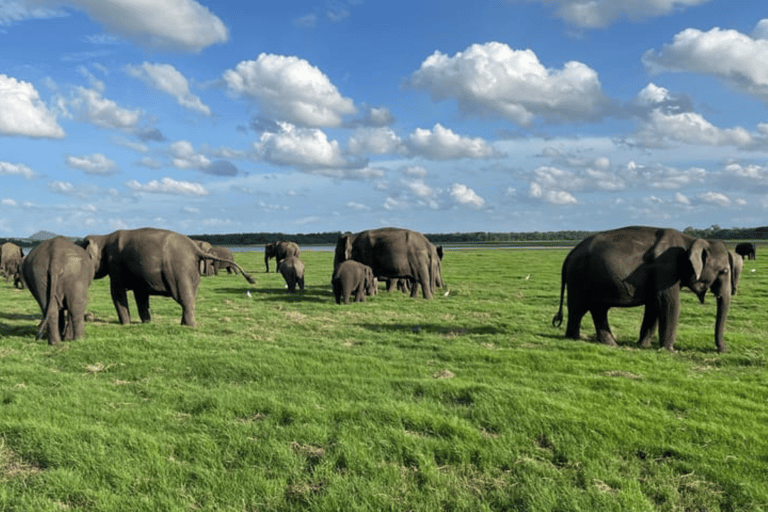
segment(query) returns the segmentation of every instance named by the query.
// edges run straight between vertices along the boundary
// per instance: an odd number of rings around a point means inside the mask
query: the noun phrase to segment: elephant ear
[[[85,247],[84,247],[88,256],[91,260],[98,261],[100,254],[100,249],[95,241],[90,238],[86,239]]]
[[[689,259],[692,265],[695,277],[695,280],[699,280],[705,265],[708,254],[708,249],[709,245],[707,241],[703,239],[696,239],[691,245],[688,250]]]

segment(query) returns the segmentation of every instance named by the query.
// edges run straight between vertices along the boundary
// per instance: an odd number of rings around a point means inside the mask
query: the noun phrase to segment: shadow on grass
[[[360,323],[356,326],[377,332],[395,332],[419,334],[423,333],[452,336],[467,335],[484,335],[501,334],[505,331],[489,326],[470,327],[460,326],[448,326],[439,324],[417,323],[383,324]]]
[[[255,288],[218,288],[214,292],[225,295],[240,296],[249,293],[258,300],[288,302],[324,302],[333,301],[333,295],[331,290],[321,286],[306,286],[303,292],[298,290],[294,293],[290,293],[285,287]]]

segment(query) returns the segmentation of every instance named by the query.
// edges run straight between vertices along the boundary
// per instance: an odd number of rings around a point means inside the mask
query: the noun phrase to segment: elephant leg
[[[645,348],[649,348],[651,345],[653,335],[657,328],[659,319],[658,306],[654,303],[646,304],[638,342],[638,346]]]
[[[182,314],[181,325],[193,327],[196,325],[195,318],[195,304],[196,294],[189,290],[184,290],[181,297],[176,300],[182,307]]]
[[[599,305],[597,306],[593,306],[590,311],[595,326],[598,342],[611,346],[616,346],[617,344],[609,326],[607,317],[608,307]]]
[[[680,308],[679,299],[680,290],[678,285],[662,292],[658,295],[659,303],[659,313],[658,317],[659,333],[659,342],[660,346],[673,352],[676,339],[676,331],[679,319]]]
[[[364,283],[360,283],[356,289],[355,292],[355,302],[361,302],[365,301],[365,290],[363,284]]]
[[[63,331],[65,318],[63,318],[64,313],[63,310],[59,310],[56,314],[49,315],[47,323],[48,335],[48,344],[53,345],[58,344],[62,338],[61,336]],[[57,307],[55,303],[51,303],[49,307]]]
[[[120,323],[124,325],[131,323],[129,306],[128,305],[127,292],[124,286],[120,283],[119,279],[110,276],[110,288],[113,301],[118,317]]]
[[[151,320],[150,297],[148,292],[144,291],[134,290],[134,296],[141,321],[144,323],[149,323]]]
[[[576,301],[568,300],[568,318],[565,336],[571,339],[580,339],[580,327],[583,316],[587,313],[588,309],[587,308],[575,303]]]

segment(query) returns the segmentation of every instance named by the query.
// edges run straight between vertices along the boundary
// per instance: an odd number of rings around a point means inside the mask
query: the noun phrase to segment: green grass
[[[566,340],[550,323],[558,305],[560,268],[566,250],[456,250],[447,252],[442,268],[447,286],[432,301],[385,293],[348,306],[335,305],[329,288],[333,253],[304,251],[308,286],[305,294],[288,295],[280,274],[263,274],[262,253],[237,253],[236,259],[257,278],[254,286],[237,276],[203,277],[197,296],[197,328],[180,327],[181,308],[169,298],[152,297],[153,323],[120,326],[110,299],[108,279],[93,282],[89,309],[95,316],[84,339],[54,347],[34,339],[39,309],[29,293],[0,282],[0,510],[209,510],[244,511],[267,510],[768,510],[768,321],[768,259],[747,260],[739,295],[734,297],[726,335],[730,353],[717,354],[713,339],[715,300],[702,305],[685,292],[675,353],[635,347],[642,310],[612,310],[609,316],[620,347],[613,349],[596,344],[590,319],[584,318],[581,341]]]

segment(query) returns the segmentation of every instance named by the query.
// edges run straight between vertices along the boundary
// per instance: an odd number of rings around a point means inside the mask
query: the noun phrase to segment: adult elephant
[[[660,346],[673,351],[680,310],[679,298],[681,286],[689,287],[703,303],[708,288],[718,300],[715,327],[715,343],[719,352],[727,351],[723,335],[732,292],[731,271],[728,250],[721,241],[697,239],[673,229],[631,226],[595,234],[578,244],[568,255],[563,263],[560,302],[560,307],[552,322],[556,327],[562,324],[563,297],[567,286],[568,294],[568,318],[566,337],[579,339],[581,319],[587,312],[591,313],[599,342],[614,346],[617,344],[608,324],[607,313],[610,307],[646,306],[638,343],[642,347],[650,346],[653,331],[658,327]]]
[[[274,257],[277,263],[278,262],[290,256],[299,257],[301,252],[299,246],[295,242],[289,241],[279,241],[266,244],[264,251],[264,259],[266,270],[266,272],[269,272],[269,260]]]
[[[741,256],[746,259],[755,260],[756,258],[756,250],[755,246],[751,243],[747,242],[743,242],[736,245],[735,252]]]
[[[423,298],[432,298],[436,284],[437,272],[439,268],[437,261],[437,250],[423,234],[405,229],[388,227],[339,236],[335,250],[334,270],[344,261],[351,259],[372,267],[374,276],[393,279],[402,278],[408,279],[411,284],[411,297],[416,297],[418,293],[417,284],[421,285]]]
[[[49,344],[55,344],[63,339],[72,340],[85,336],[84,318],[88,300],[88,289],[94,276],[99,255],[95,246],[91,245],[87,251],[64,237],[56,237],[43,242],[32,250],[22,262],[22,274],[28,288],[38,303],[42,311],[42,319],[37,336],[40,340],[47,329]]]
[[[220,270],[226,270],[228,274],[239,273],[238,267],[234,264],[228,262],[234,262],[234,256],[231,251],[223,247],[215,246],[206,241],[198,240],[194,240],[197,245],[205,252],[210,253],[214,256],[221,259],[216,260],[208,258],[202,261],[200,267],[200,274],[204,276],[214,275],[218,276]]]
[[[192,240],[184,235],[171,231],[153,228],[143,228],[132,230],[119,230],[107,235],[89,235],[80,244],[88,251],[94,246],[99,255],[95,280],[109,275],[112,298],[121,324],[131,323],[126,290],[133,290],[140,317],[143,322],[149,322],[151,318],[149,299],[150,295],[169,296],[182,306],[182,325],[195,326],[195,304],[197,289],[200,279],[200,266],[204,259],[220,260],[216,256],[203,250]],[[238,268],[249,283],[255,283],[252,277],[246,273],[233,261],[225,261]]]
[[[24,257],[23,251],[21,247],[11,242],[5,242],[0,247],[0,273],[5,276],[7,283],[14,279],[14,285],[24,287],[20,278],[21,272],[21,264]]]

